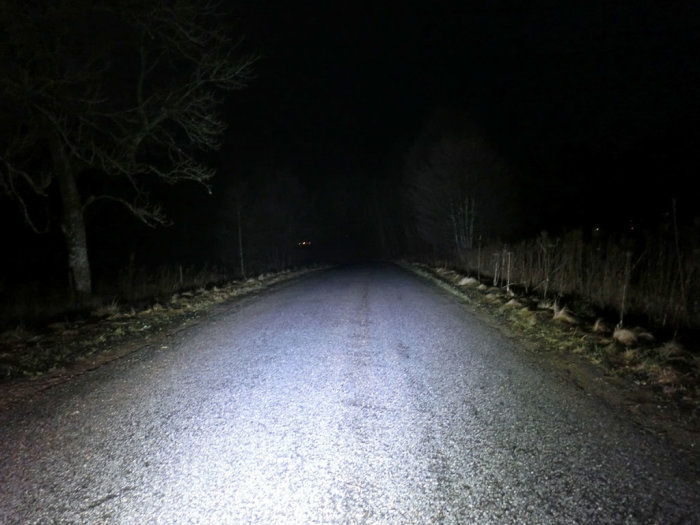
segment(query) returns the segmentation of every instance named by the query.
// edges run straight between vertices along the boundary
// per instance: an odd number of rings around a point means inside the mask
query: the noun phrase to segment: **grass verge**
[[[217,306],[281,282],[310,273],[314,268],[265,274],[243,281],[235,281],[208,289],[201,287],[195,290],[173,293],[167,300],[153,301],[137,307],[129,304],[120,304],[116,301],[100,306],[87,314],[67,321],[53,322],[39,328],[34,327],[30,329],[20,325],[0,333],[0,382],[6,383],[11,380],[22,379],[30,381],[63,371],[69,367],[94,368],[113,358],[148,344],[165,332],[176,330],[191,323]]]
[[[469,305],[488,322],[522,344],[535,355],[562,370],[581,388],[619,409],[645,430],[666,436],[677,446],[688,449],[700,450],[700,361],[697,354],[685,348],[676,341],[660,341],[647,331],[639,327],[629,328],[627,336],[600,319],[591,317],[585,305],[577,305],[579,309],[542,301],[534,296],[516,296],[500,288],[493,287],[451,269],[416,263],[402,263],[403,267],[434,282],[457,296]]]

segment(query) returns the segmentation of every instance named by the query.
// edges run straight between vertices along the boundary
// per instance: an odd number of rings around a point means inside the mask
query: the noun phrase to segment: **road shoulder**
[[[680,449],[695,454],[700,454],[700,421],[697,399],[681,399],[666,395],[648,385],[640,384],[631,378],[611,372],[599,364],[590,352],[581,350],[584,344],[591,344],[591,338],[579,327],[563,325],[552,318],[551,312],[544,313],[534,310],[526,314],[522,305],[517,310],[505,305],[513,298],[488,288],[480,290],[475,287],[459,286],[465,277],[450,270],[403,262],[398,265],[412,273],[430,281],[457,297],[472,314],[516,343],[532,361],[574,385],[588,396],[594,397],[621,418],[629,421],[642,431],[654,435]]]

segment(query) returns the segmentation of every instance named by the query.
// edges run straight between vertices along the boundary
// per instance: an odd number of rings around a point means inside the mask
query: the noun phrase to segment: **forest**
[[[556,298],[576,298],[620,322],[646,323],[675,335],[700,329],[697,201],[688,181],[697,164],[693,133],[684,131],[698,109],[687,83],[678,92],[686,107],[646,106],[649,98],[669,90],[675,74],[697,75],[697,62],[684,55],[668,61],[662,51],[681,49],[692,31],[670,12],[651,38],[643,29],[607,35],[608,14],[560,11],[565,26],[579,16],[597,23],[597,29],[567,43],[567,56],[583,58],[579,71],[562,78],[554,74],[564,36],[546,19],[515,23],[517,10],[490,24],[509,29],[504,38],[487,37],[476,11],[447,19],[453,12],[404,14],[394,36],[385,32],[391,10],[337,12],[308,4],[289,19],[273,1],[259,8],[244,2],[221,4],[191,1],[130,3],[72,0],[33,3],[5,0],[0,18],[0,60],[6,73],[0,81],[0,215],[6,230],[0,278],[2,329],[43,323],[93,310],[103,304],[157,301],[174,293],[314,264],[343,264],[369,260],[414,260],[457,268],[495,286]],[[630,107],[617,107],[614,87],[640,74],[632,65],[619,68],[616,56],[644,39],[641,61],[649,67],[650,82],[622,96]],[[594,69],[589,39],[606,34],[609,49]],[[642,22],[659,14],[645,7],[628,22]],[[581,93],[572,78],[587,79],[589,88]],[[528,53],[522,62],[511,49],[520,46]],[[473,61],[467,72],[456,68],[465,58]],[[417,45],[415,35],[424,33],[426,46]],[[528,27],[542,34],[528,41]]]

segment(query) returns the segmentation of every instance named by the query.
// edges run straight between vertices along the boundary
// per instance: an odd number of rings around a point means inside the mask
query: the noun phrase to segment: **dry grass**
[[[19,325],[34,326],[44,325],[58,319],[70,318],[90,312],[107,316],[119,311],[121,304],[142,304],[164,299],[176,292],[200,289],[211,286],[216,283],[230,282],[232,277],[216,267],[202,267],[162,266],[150,272],[144,269],[134,271],[126,269],[110,282],[98,282],[93,295],[76,300],[65,286],[60,284],[35,283],[6,287],[3,291],[3,300],[0,304],[0,330],[9,329]]]
[[[265,274],[244,282],[234,281],[207,289],[203,287],[172,293],[164,299],[133,303],[110,300],[90,310],[62,321],[56,321],[29,329],[21,324],[0,333],[0,380],[21,377],[33,377],[82,361],[93,359],[101,359],[101,355],[129,341],[136,341],[142,344],[162,330],[179,326],[218,305],[234,298],[254,292],[272,284],[306,273],[312,269]]]
[[[478,267],[484,280],[508,289],[517,288],[528,294],[534,293],[544,300],[552,300],[557,297],[578,297],[584,302],[598,309],[618,312],[617,322],[630,316],[645,319],[651,325],[673,331],[689,328],[700,328],[700,261],[700,225],[691,225],[677,229],[672,225],[663,225],[656,229],[625,235],[607,233],[597,230],[586,236],[579,230],[555,238],[543,233],[540,237],[509,245],[494,242],[454,257],[453,264],[467,275],[475,275]],[[508,267],[509,282],[504,281],[502,269]],[[450,264],[443,263],[445,272]]]
[[[487,287],[481,291],[478,287],[457,286],[464,275],[457,271],[444,269],[436,273],[429,265],[413,264],[419,272],[431,275],[453,285],[462,295],[466,295],[471,305],[507,324],[510,330],[515,330],[523,340],[529,341],[543,351],[555,352],[558,357],[574,356],[584,358],[607,374],[629,382],[629,389],[641,388],[649,392],[657,404],[679,404],[684,407],[682,411],[692,422],[700,417],[700,361],[696,352],[687,349],[676,340],[659,341],[649,331],[639,327],[611,331],[605,321],[599,318],[580,315],[566,308],[566,315],[576,319],[575,324],[561,318],[564,308],[531,294],[523,294],[503,305],[502,295]],[[521,307],[507,307],[519,303]]]

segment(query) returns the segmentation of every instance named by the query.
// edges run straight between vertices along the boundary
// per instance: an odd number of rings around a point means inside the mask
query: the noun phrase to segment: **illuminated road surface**
[[[700,523],[697,461],[672,455],[651,437],[641,435],[572,385],[528,362],[519,348],[468,314],[453,296],[390,265],[374,265],[327,271],[243,301],[223,314],[171,339],[167,349],[149,349],[43,393],[38,400],[0,415],[0,523]]]

